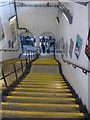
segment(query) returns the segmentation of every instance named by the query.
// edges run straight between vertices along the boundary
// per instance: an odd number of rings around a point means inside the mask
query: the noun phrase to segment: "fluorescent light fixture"
[[[11,22],[14,21],[16,18],[16,16],[14,16],[8,20]]]
[[[69,11],[64,10],[62,13],[66,20],[71,24],[72,24],[73,17],[72,16]]]
[[[56,23],[59,24],[59,17],[56,17]]]
[[[68,22],[69,22],[69,21],[66,15],[65,14],[64,12],[63,15]]]

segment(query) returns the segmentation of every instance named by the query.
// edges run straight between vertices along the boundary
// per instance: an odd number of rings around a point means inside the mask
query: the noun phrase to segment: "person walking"
[[[43,55],[45,52],[45,48],[44,44],[42,45]]]

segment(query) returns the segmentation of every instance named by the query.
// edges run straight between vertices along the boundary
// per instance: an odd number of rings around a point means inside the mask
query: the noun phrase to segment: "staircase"
[[[50,59],[39,59],[34,62],[32,66],[31,71],[17,86],[13,91],[11,91],[7,97],[4,97],[4,99],[2,103],[2,117],[8,119],[6,118],[11,118],[12,120],[15,118],[24,119],[25,117],[25,120],[27,119],[31,119],[31,120],[36,118],[41,119],[49,119],[68,120],[84,120],[84,114],[79,111],[79,105],[75,103],[75,99],[71,93],[70,90],[66,84],[64,80],[60,74],[57,68],[58,66],[57,62],[53,59],[51,57],[51,62]],[[55,70],[55,74],[54,71],[52,69],[53,67],[56,68]],[[45,68],[47,65],[47,71],[46,68]],[[34,68],[38,68],[37,70]],[[51,71],[50,69],[51,67]],[[48,70],[49,68],[49,72]]]

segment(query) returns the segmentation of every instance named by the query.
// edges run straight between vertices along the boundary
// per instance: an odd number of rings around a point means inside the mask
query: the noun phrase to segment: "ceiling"
[[[47,1],[56,2],[56,1],[59,2],[57,1],[64,2],[68,2],[72,1],[77,2],[89,2],[90,0],[15,0],[18,1],[36,1],[34,2],[38,1],[36,2],[40,1],[44,2],[42,1],[47,2]]]
[[[26,2],[39,3],[48,3],[46,2],[52,3],[65,2],[73,2],[86,3],[90,1],[90,0],[15,0],[18,2]]]

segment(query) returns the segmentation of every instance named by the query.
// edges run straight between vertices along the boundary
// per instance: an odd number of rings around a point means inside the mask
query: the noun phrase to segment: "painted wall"
[[[68,51],[68,58],[64,57],[64,59],[68,60],[76,64],[78,64],[82,66],[83,67],[89,68],[88,67],[88,59],[84,52],[88,34],[88,8],[89,7],[85,6],[75,3],[70,2],[68,3],[64,3],[69,9],[70,7],[71,12],[73,16],[73,23],[71,24],[70,25],[61,13],[60,14],[60,24],[58,26],[58,40],[57,42],[58,44],[60,39],[61,41],[62,37],[63,37],[65,44],[67,40],[67,42],[70,48],[70,38],[71,40],[71,37],[74,42],[74,48],[75,50],[75,46],[77,34],[79,34],[83,41],[82,47],[81,49],[81,53],[79,57],[79,59],[77,59],[74,53],[74,49],[73,51],[73,55],[71,59]],[[71,85],[72,85],[76,92],[82,100],[83,104],[85,104],[87,107],[90,113],[90,106],[88,106],[88,82],[89,78],[88,80],[88,75],[85,75],[81,70],[77,68],[78,69],[75,69],[69,65],[66,65],[68,64],[62,62],[61,58],[59,52],[57,55],[56,53],[56,58],[61,62],[62,66],[63,73]],[[90,102],[90,99],[89,100]]]
[[[12,36],[10,28],[9,18],[11,18],[14,14],[15,16],[14,5],[12,4],[10,5],[8,5],[0,7],[1,12],[0,15],[1,20],[5,35],[5,38],[1,41],[0,42],[0,49],[12,49],[12,48],[9,48],[8,42],[9,40],[12,41]],[[19,55],[21,51],[21,50],[20,48],[18,52],[0,52],[0,59],[1,57],[0,61],[5,60],[11,59],[19,57]],[[14,48],[15,50],[18,48],[18,44],[17,39],[14,45],[14,46],[13,50]],[[13,21],[13,23],[15,24],[16,34],[17,32],[16,21]],[[3,3],[2,5],[4,5]]]
[[[45,32],[50,32],[55,34],[56,37],[57,35],[57,27],[56,20],[57,12],[57,8],[37,7],[38,8],[32,7],[18,7],[17,9],[18,13],[19,25],[21,27],[25,27],[36,36],[37,47],[39,45],[39,41],[38,43],[40,35]]]

